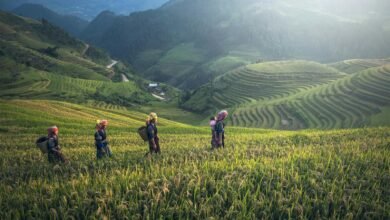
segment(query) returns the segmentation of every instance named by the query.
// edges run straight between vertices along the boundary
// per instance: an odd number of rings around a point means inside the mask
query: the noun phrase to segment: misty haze
[[[390,117],[390,0],[75,0],[0,0],[0,165],[0,219],[274,219],[389,219]]]

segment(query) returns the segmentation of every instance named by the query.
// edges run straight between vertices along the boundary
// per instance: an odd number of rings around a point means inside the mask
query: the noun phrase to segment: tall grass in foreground
[[[43,218],[84,219],[84,218],[175,219],[179,218],[218,219],[299,218],[390,219],[390,128],[377,128],[350,130],[285,132],[232,128],[227,129],[227,148],[213,151],[208,149],[209,140],[208,129],[196,128],[196,135],[190,128],[178,127],[161,127],[162,156],[154,156],[150,159],[142,157],[148,148],[133,132],[122,131],[114,127],[109,132],[114,158],[96,161],[92,134],[86,136],[85,132],[65,131],[60,138],[64,153],[72,162],[67,165],[52,165],[47,163],[46,158],[32,145],[37,133],[20,134],[16,132],[0,133],[0,215],[0,219]]]

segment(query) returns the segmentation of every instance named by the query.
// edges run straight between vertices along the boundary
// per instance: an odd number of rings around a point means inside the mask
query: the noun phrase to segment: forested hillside
[[[2,0],[0,3],[0,9],[12,10],[18,7],[23,4],[28,3],[44,5],[57,13],[75,16],[89,21],[95,18],[101,11],[110,10],[118,14],[123,14],[127,15],[132,12],[145,10],[159,7],[163,4],[169,0],[149,0],[145,1],[133,0],[117,0],[113,1],[91,0],[84,1],[76,0],[11,0]]]
[[[115,75],[126,74],[130,79],[133,75],[128,67],[110,69],[105,66],[112,62],[109,56],[103,51],[71,37],[65,32],[45,20],[38,21],[21,17],[0,11],[0,80],[0,97],[9,99],[19,98],[32,99],[45,99],[66,100],[74,102],[85,102],[89,100],[100,101],[127,106],[131,106],[149,101],[153,98],[144,90],[141,84],[134,81],[124,82],[112,82],[121,80],[121,76]]]
[[[328,4],[321,8],[316,8],[314,3],[300,4],[295,4],[284,1],[232,0],[217,0],[206,3],[202,0],[185,0],[183,1],[172,1],[159,9],[136,13],[126,16],[118,16],[114,17],[106,15],[107,19],[97,18],[83,35],[84,39],[107,50],[113,55],[128,61],[144,76],[154,80],[166,82],[181,88],[193,89],[207,82],[216,76],[240,66],[261,60],[298,59],[314,60],[324,62],[332,62],[354,58],[381,58],[390,56],[390,40],[389,17],[381,7],[372,8],[376,16],[370,15],[368,10],[359,17],[351,13],[343,13],[330,14]],[[377,3],[385,8],[389,6],[383,0]],[[354,6],[350,8],[358,13],[363,9]]]
[[[47,8],[41,5],[33,4],[24,4],[11,11],[21,16],[28,17],[38,20],[45,19],[51,23],[61,28],[73,36],[76,37],[85,29],[88,24],[88,22],[75,16],[66,15],[62,15],[54,12]]]

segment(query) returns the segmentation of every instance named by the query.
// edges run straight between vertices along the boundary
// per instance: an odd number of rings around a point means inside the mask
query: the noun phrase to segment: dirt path
[[[129,82],[129,81],[125,74],[121,74],[122,78],[122,82]]]
[[[116,65],[118,62],[119,61],[113,60],[112,59],[110,64],[105,67],[108,69],[112,69],[112,67]],[[107,77],[110,79],[113,79],[111,78],[115,75],[115,71],[113,70],[111,70],[111,74]]]
[[[109,69],[110,69],[118,63],[119,62],[115,60],[110,60],[113,62],[105,67]]]
[[[162,97],[152,93],[152,96],[160,100],[165,101],[165,98]]]
[[[89,48],[91,46],[89,44],[85,44],[85,47],[81,54],[83,57]]]

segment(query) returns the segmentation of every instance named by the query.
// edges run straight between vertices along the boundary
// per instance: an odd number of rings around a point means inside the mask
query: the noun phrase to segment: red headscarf
[[[47,130],[49,135],[54,134],[56,134],[57,135],[59,130],[57,126],[51,126],[53,127],[49,127]]]

